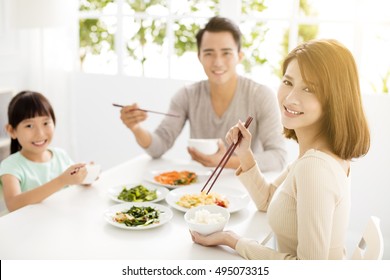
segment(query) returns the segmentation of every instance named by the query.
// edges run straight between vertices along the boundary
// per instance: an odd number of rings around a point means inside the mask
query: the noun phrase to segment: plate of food
[[[205,182],[211,174],[210,170],[181,169],[180,169],[173,169],[169,170],[156,170],[148,172],[147,176],[145,180],[152,183],[172,189],[184,186],[188,186],[191,185]]]
[[[108,188],[108,194],[111,199],[117,202],[157,202],[163,200],[169,192],[167,188],[150,184],[138,183],[128,183]]]
[[[247,193],[240,190],[235,189],[227,187],[213,187],[209,194],[206,194],[206,192],[200,192],[202,187],[198,185],[199,186],[191,186],[184,188],[180,188],[173,190],[169,192],[165,199],[169,206],[173,208],[183,212],[187,212],[191,208],[196,207],[202,205],[216,205],[224,207],[231,213],[236,212],[244,208],[248,205],[250,201],[250,197]]]
[[[144,202],[146,203],[124,203],[115,205],[107,209],[104,213],[104,217],[106,221],[112,225],[123,229],[136,230],[144,230],[154,228],[162,225],[168,222],[172,219],[173,215],[172,210],[168,207],[159,204]]]

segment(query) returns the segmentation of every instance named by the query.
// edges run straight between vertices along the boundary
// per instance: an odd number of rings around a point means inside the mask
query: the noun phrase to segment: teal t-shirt
[[[67,169],[67,168],[74,163],[64,150],[57,148],[48,148],[52,153],[52,158],[47,162],[34,162],[27,159],[19,152],[12,154],[1,162],[0,167],[0,177],[5,174],[9,174],[15,176],[19,180],[22,192],[28,191],[44,184],[57,177]],[[0,179],[0,187],[2,190],[2,184]]]

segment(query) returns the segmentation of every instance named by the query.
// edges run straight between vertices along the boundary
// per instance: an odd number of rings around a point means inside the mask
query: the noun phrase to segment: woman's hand
[[[243,122],[239,121],[236,125],[229,130],[226,136],[226,140],[229,144],[233,143],[237,143],[239,134],[240,131],[242,135],[241,140],[235,150],[236,155],[238,156],[241,169],[245,172],[251,168],[256,164],[251,148],[251,139],[252,137],[249,131],[245,126]]]
[[[247,128],[245,128],[244,123],[240,121],[236,125],[231,128],[226,135],[226,141],[230,146],[233,142],[235,144],[238,140],[239,132],[241,132],[242,136],[241,140],[236,149],[235,148],[235,153],[239,156],[250,151],[251,143],[251,138],[252,138],[251,134]]]
[[[123,107],[120,112],[121,116],[120,117],[122,121],[130,130],[134,131],[138,126],[140,122],[144,121],[147,117],[147,113],[138,109],[140,108],[138,106],[135,102],[134,104],[127,106]]]
[[[193,231],[190,231],[190,232],[193,242],[205,246],[212,246],[223,245],[228,246],[233,249],[235,249],[237,243],[240,237],[236,234],[234,232],[228,231],[221,231],[205,236]]]

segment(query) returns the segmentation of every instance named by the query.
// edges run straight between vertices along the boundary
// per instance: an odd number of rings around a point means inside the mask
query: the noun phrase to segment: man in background
[[[172,98],[169,111],[178,115],[178,118],[166,116],[153,133],[140,126],[147,117],[147,113],[138,109],[137,103],[121,108],[121,120],[133,133],[139,145],[153,158],[158,158],[171,148],[188,119],[190,126],[190,138],[219,138],[219,149],[214,155],[206,155],[193,148],[187,148],[193,160],[211,168],[217,166],[227,149],[224,139],[228,130],[240,120],[245,121],[249,115],[254,118],[249,128],[253,139],[251,146],[258,164],[262,171],[277,171],[283,169],[286,163],[286,154],[284,138],[282,134],[283,129],[280,120],[280,112],[277,105],[276,95],[267,87],[237,74],[236,67],[241,61],[244,55],[241,49],[241,33],[238,26],[229,19],[217,16],[212,18],[196,35],[198,51],[198,57],[208,78],[180,89]],[[233,155],[225,166],[229,168],[237,168],[239,164],[238,158]]]

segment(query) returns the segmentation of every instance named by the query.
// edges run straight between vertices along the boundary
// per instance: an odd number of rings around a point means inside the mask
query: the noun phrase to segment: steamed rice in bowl
[[[190,230],[197,232],[204,235],[208,235],[215,232],[223,230],[228,221],[230,217],[229,211],[225,208],[219,206],[213,205],[205,205],[201,206],[195,207],[187,211],[184,217]]]
[[[195,217],[190,219],[189,221],[193,223],[200,224],[216,224],[225,222],[226,218],[220,213],[210,213],[208,210],[204,209],[200,209],[195,212]]]

